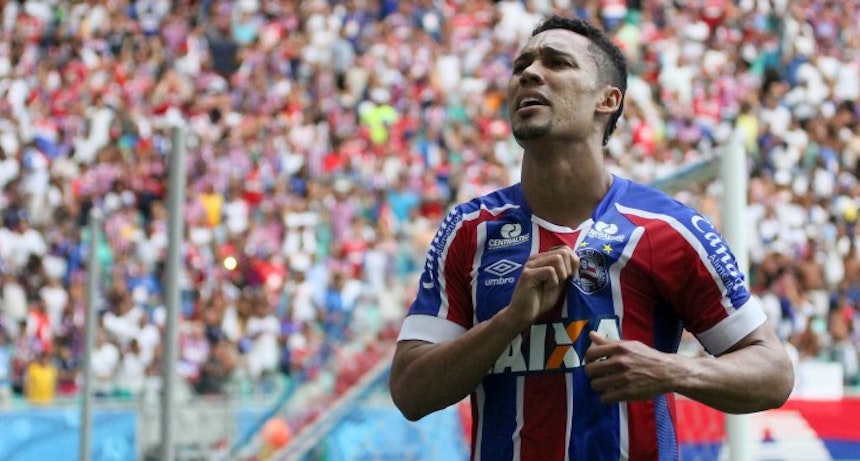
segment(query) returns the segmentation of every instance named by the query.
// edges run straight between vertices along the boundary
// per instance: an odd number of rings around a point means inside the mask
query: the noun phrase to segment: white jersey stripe
[[[644,232],[644,228],[638,227],[631,233],[629,241],[624,247],[621,255],[617,262],[612,265],[609,270],[610,284],[612,291],[613,309],[619,320],[619,331],[624,331],[624,309],[622,295],[621,279],[620,275],[632,256]],[[629,454],[629,434],[627,406],[625,401],[619,405],[619,447],[621,460],[626,460]]]
[[[565,439],[565,447],[569,449],[565,449],[565,457],[566,461],[571,461],[569,448],[571,444],[571,436],[573,425],[573,399],[575,394],[573,387],[573,374],[568,372],[569,373],[565,373],[567,394],[569,396],[567,400],[567,409]]]
[[[472,264],[470,274],[470,285],[472,306],[477,306],[478,302],[477,295],[479,270],[484,253],[484,245],[477,245]],[[486,234],[487,222],[485,221],[479,224],[476,229],[476,238],[478,242],[484,242],[486,239]],[[478,309],[473,307],[473,326],[478,323],[477,313]]]
[[[619,403],[619,439],[619,461],[629,461],[629,427],[628,406],[626,401]]]
[[[451,232],[444,244],[443,250],[438,259],[438,264],[437,268],[438,274],[436,282],[439,284],[440,302],[440,306],[437,315],[440,318],[447,319],[449,308],[449,299],[447,293],[447,277],[444,276],[445,268],[447,261],[448,253],[455,236],[463,225],[464,220],[460,220],[456,225],[453,232]]]
[[[516,427],[512,435],[513,439],[513,456],[512,461],[520,461],[521,457],[521,444],[522,442],[520,434],[524,424],[524,405],[525,377],[521,376],[516,379]]]
[[[482,443],[482,438],[484,422],[485,393],[483,385],[482,383],[477,386],[475,393],[475,403],[476,401],[478,420],[476,429],[472,431],[475,435],[474,447],[475,445],[475,461],[481,461]]]

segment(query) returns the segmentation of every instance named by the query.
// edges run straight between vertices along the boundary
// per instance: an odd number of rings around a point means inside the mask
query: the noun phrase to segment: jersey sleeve
[[[474,315],[469,271],[471,266],[469,262],[475,253],[475,242],[474,231],[464,219],[463,211],[459,208],[454,208],[447,216],[440,226],[428,250],[423,271],[420,277],[417,293],[401,328],[398,340],[419,340],[437,343],[448,341],[459,336],[472,326]]]
[[[686,209],[664,223],[673,229],[649,233],[653,260],[653,275],[663,298],[674,308],[681,318],[685,328],[695,335],[709,353],[720,355],[766,321],[766,317],[757,299],[750,294],[736,259],[722,236],[706,218],[691,209]]]

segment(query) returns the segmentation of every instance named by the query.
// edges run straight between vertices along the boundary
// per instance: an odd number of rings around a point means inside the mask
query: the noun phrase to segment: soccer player
[[[508,105],[513,133],[524,152],[520,183],[455,206],[441,225],[430,248],[416,298],[402,326],[389,380],[393,401],[410,421],[470,397],[473,417],[472,458],[486,460],[641,460],[678,458],[673,396],[676,392],[730,414],[752,412],[781,406],[793,387],[793,370],[787,354],[767,322],[723,238],[703,215],[653,189],[610,174],[603,163],[603,149],[622,111],[627,75],[623,54],[601,31],[581,19],[552,17],[539,24],[514,62],[508,90]],[[693,357],[676,354],[683,328],[694,334],[711,356]]]

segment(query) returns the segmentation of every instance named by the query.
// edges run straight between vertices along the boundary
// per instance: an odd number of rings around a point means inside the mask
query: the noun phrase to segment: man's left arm
[[[651,399],[661,394],[675,392],[727,413],[750,413],[779,407],[787,400],[793,388],[794,378],[793,366],[787,353],[769,323],[765,322],[719,356],[691,357],[657,351],[640,342],[606,339],[591,331],[592,344],[585,354],[585,371],[591,380],[592,388],[600,395],[604,403]]]

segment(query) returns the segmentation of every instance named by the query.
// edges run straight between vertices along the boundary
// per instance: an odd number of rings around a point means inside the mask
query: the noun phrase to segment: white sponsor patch
[[[501,239],[488,239],[488,247],[491,249],[515,245],[529,241],[530,234],[522,234],[522,225],[518,223],[505,223],[500,230]]]
[[[598,221],[589,230],[587,235],[592,238],[609,241],[615,241],[619,242],[625,240],[626,236],[622,234],[618,234],[619,229],[616,224],[607,223],[602,221]]]

